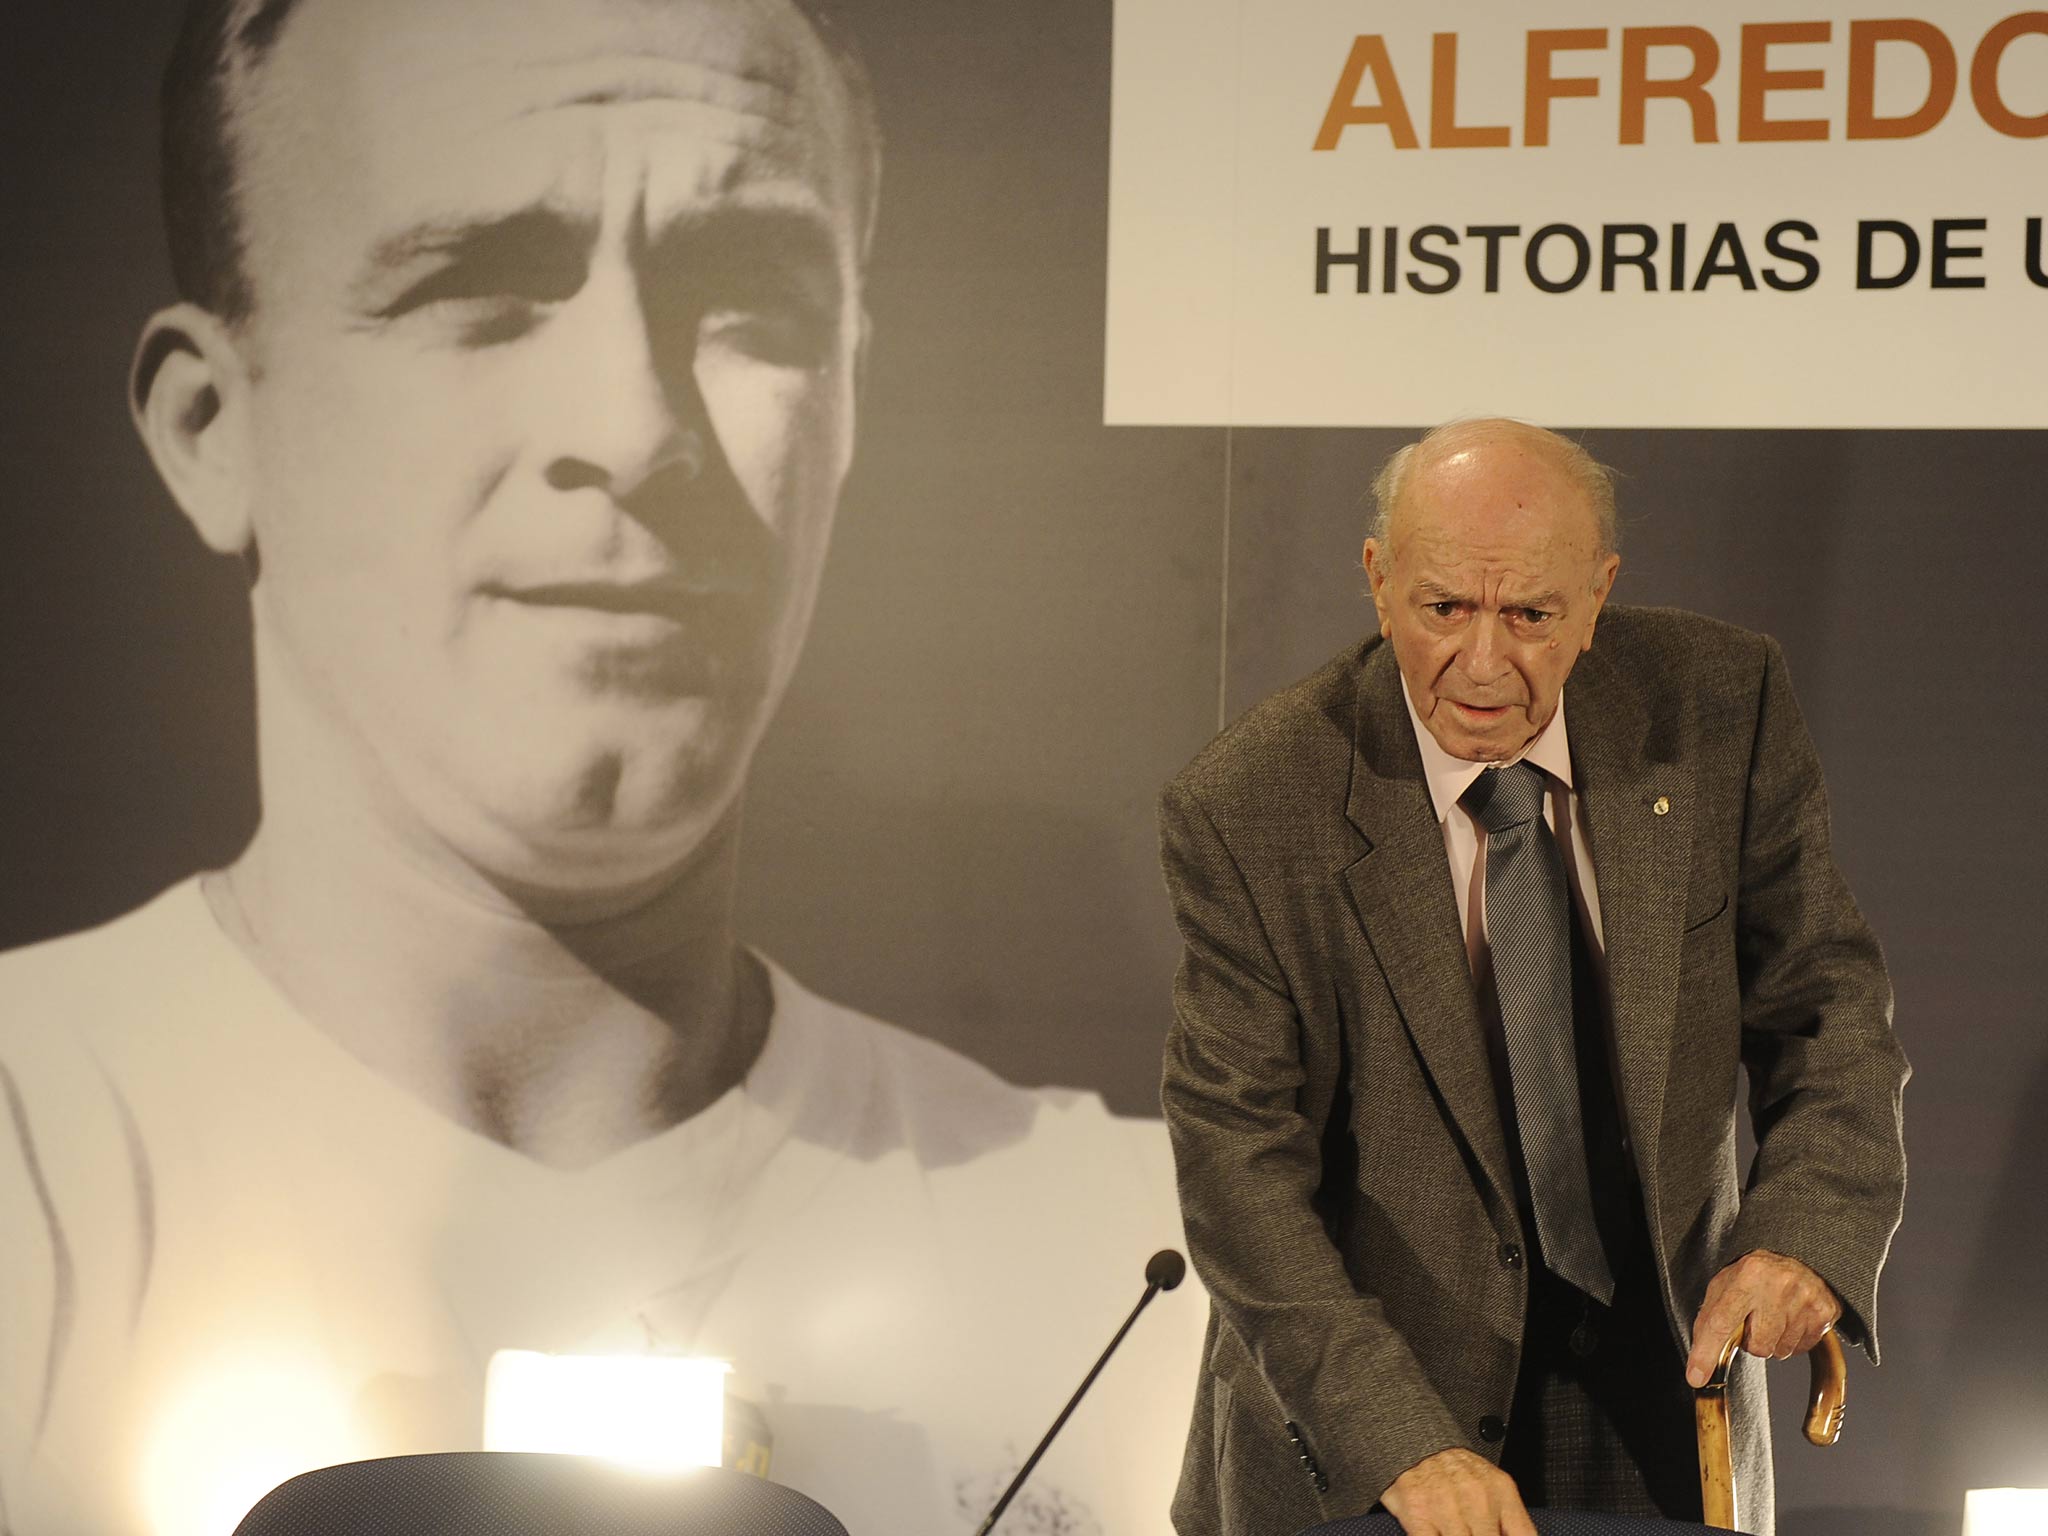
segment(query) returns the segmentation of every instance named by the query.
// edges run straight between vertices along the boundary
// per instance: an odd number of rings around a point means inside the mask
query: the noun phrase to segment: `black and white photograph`
[[[747,805],[751,768],[807,639],[887,323],[868,303],[885,135],[851,19],[831,6],[339,3],[195,5],[165,76],[163,194],[175,296],[141,323],[126,402],[162,491],[137,486],[124,520],[173,507],[218,567],[195,578],[250,654],[175,685],[234,733],[200,755],[253,754],[254,784],[192,784],[191,812],[228,853],[105,922],[7,961],[7,1517],[19,1531],[223,1531],[272,1481],[335,1460],[475,1444],[496,1349],[715,1355],[767,1428],[771,1469],[863,1530],[946,1531],[987,1508],[1142,1285],[1146,1258],[1180,1241],[1165,1140],[1157,1119],[1116,1114],[1051,1051],[1025,1087],[977,1062],[971,1014],[941,1042],[820,994],[785,967],[744,909],[796,904],[885,965],[943,974],[961,946],[830,893],[787,831],[782,868],[742,875],[743,825],[877,818],[837,784],[830,724],[787,747],[827,772],[764,813]],[[1125,1430],[1070,1438],[1038,1474],[1011,1524],[1048,1533],[1159,1528],[1178,1461],[1202,1318],[1193,1285],[1151,1317],[1089,1407]],[[94,895],[153,877],[134,865],[78,874]],[[1019,957],[1056,964],[1056,940],[1020,923]],[[1080,1033],[1118,1022],[1108,998],[1058,1021]]]

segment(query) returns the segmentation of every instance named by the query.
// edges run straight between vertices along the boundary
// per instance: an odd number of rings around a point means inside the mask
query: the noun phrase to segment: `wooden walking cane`
[[[1734,1530],[1736,1517],[1727,1391],[1729,1375],[1746,1333],[1746,1324],[1721,1349],[1714,1372],[1694,1397],[1704,1523],[1721,1529]],[[1806,1438],[1817,1446],[1836,1444],[1842,1429],[1845,1410],[1846,1363],[1838,1337],[1831,1327],[1810,1354],[1811,1394],[1804,1427]]]

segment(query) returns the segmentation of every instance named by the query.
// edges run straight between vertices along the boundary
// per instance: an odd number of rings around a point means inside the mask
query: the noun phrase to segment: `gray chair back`
[[[799,1493],[748,1474],[711,1467],[673,1474],[645,1473],[589,1458],[532,1453],[470,1451],[395,1457],[337,1465],[302,1474],[273,1489],[240,1522],[234,1536],[848,1536],[842,1524],[820,1505]]]

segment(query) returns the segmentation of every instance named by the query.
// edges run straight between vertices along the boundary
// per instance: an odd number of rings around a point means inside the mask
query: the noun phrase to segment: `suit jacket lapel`
[[[1597,883],[1623,1109],[1645,1190],[1654,1198],[1662,1104],[1674,1044],[1679,944],[1684,917],[1695,820],[1689,764],[1657,759],[1647,704],[1629,679],[1610,663],[1596,645],[1574,668],[1568,685],[1570,734],[1576,782]]]
[[[1347,816],[1366,841],[1367,851],[1343,871],[1357,916],[1427,1070],[1494,1192],[1497,1211],[1513,1209],[1513,1185],[1486,1043],[1459,923],[1441,829],[1434,814],[1390,646],[1381,644],[1370,649],[1361,665]]]

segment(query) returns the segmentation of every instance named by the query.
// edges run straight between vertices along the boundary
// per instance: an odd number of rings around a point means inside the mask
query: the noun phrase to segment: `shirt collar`
[[[1403,698],[1422,759],[1423,768],[1437,819],[1441,824],[1467,788],[1491,765],[1455,758],[1442,748],[1420,718],[1402,678]],[[1567,731],[1565,702],[1562,690],[1553,717],[1526,748],[1509,762],[1528,761],[1571,788],[1573,783]]]

